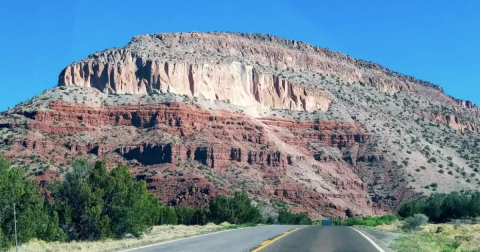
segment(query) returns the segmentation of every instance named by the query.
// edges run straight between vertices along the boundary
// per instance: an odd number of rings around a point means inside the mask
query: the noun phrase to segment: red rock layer
[[[179,103],[172,103],[149,105],[127,106],[107,106],[99,108],[91,107],[79,104],[70,104],[58,102],[54,102],[50,104],[51,111],[38,111],[24,115],[31,119],[25,127],[56,135],[71,134],[90,131],[99,131],[101,127],[110,126],[133,126],[139,128],[147,128],[162,125],[169,134],[185,137],[207,129],[211,136],[226,142],[218,144],[210,144],[198,146],[187,146],[179,144],[170,144],[165,146],[149,143],[144,143],[116,148],[109,146],[94,144],[82,146],[69,142],[64,145],[73,152],[93,153],[101,157],[106,153],[114,149],[120,154],[130,159],[138,159],[145,160],[147,164],[158,164],[172,161],[174,156],[183,158],[190,157],[214,168],[220,167],[232,161],[248,164],[262,164],[279,167],[284,170],[287,165],[303,158],[278,151],[262,150],[236,144],[244,141],[256,144],[266,144],[265,127],[273,126],[285,130],[291,134],[282,135],[282,140],[293,145],[303,145],[311,141],[315,141],[322,145],[334,147],[346,147],[363,142],[370,137],[362,133],[360,128],[354,122],[310,121],[303,121],[299,123],[293,120],[276,118],[260,118],[259,120],[263,125],[253,122],[249,117],[224,111],[215,114]],[[21,143],[28,149],[35,149],[38,143]],[[158,157],[158,153],[169,156],[154,160],[147,160],[149,155]],[[51,149],[55,147],[50,144],[44,149]],[[164,147],[168,148],[167,155],[162,151]]]
[[[150,166],[154,167],[165,166],[178,170],[173,176],[151,175],[136,171],[136,175],[146,180],[150,190],[172,205],[182,204],[204,206],[210,196],[228,193],[232,190],[215,185],[191,171],[187,173],[177,169],[179,160],[193,159],[213,169],[216,173],[225,174],[232,164],[238,167],[252,166],[259,171],[269,189],[247,188],[248,191],[270,198],[282,199],[301,204],[312,214],[333,211],[341,215],[344,208],[350,204],[355,208],[367,209],[366,196],[366,187],[353,172],[348,173],[348,166],[330,172],[328,181],[338,192],[322,193],[305,189],[303,185],[287,176],[287,170],[298,162],[314,162],[315,155],[305,147],[307,143],[313,141],[325,146],[342,148],[360,144],[369,138],[354,122],[308,121],[297,122],[293,120],[274,118],[258,118],[254,120],[246,116],[227,111],[210,112],[180,103],[172,103],[149,105],[91,107],[80,104],[72,104],[52,102],[48,111],[39,111],[22,114],[29,119],[20,127],[49,134],[52,138],[30,139],[6,139],[5,143],[14,146],[14,152],[20,152],[24,149],[39,153],[60,163],[65,163],[68,156],[75,156],[90,153],[102,158],[123,157],[123,161],[115,158],[114,161],[124,162],[128,160],[136,162],[142,167]],[[117,128],[135,132],[139,137],[126,141],[119,139],[102,141],[109,128],[115,132]],[[66,139],[84,132],[89,132],[91,137],[97,138],[92,143],[84,145]],[[272,141],[273,134],[279,140],[296,149],[295,153],[282,149]],[[160,141],[158,136],[164,133],[181,139],[180,142],[169,139]],[[141,137],[145,132],[159,132],[153,136]]]
[[[52,102],[49,107],[54,111],[38,111],[24,115],[34,120],[28,123],[29,128],[52,134],[64,134],[98,130],[101,126],[134,126],[140,128],[145,128],[160,124],[175,128],[181,136],[187,136],[204,127],[210,127],[219,130],[237,128],[244,128],[244,133],[231,135],[227,134],[222,136],[220,132],[216,135],[237,140],[244,140],[261,144],[265,144],[264,131],[264,126],[252,122],[251,118],[226,111],[222,111],[215,114],[176,102],[163,104],[128,106],[107,106],[99,108],[91,107],[80,104],[70,104],[58,102]],[[355,142],[362,142],[369,138],[364,134],[355,122],[313,121],[303,121],[299,123],[295,120],[276,118],[261,118],[258,120],[265,125],[279,127],[288,129],[294,134],[294,138],[285,140],[306,142],[311,141],[319,141],[325,145],[336,146],[340,144],[349,145]],[[59,125],[54,122],[62,122],[66,125]]]

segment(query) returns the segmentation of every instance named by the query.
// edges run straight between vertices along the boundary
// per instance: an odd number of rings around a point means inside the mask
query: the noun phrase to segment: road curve
[[[379,252],[384,251],[378,249],[360,233],[350,227],[338,226],[310,226],[291,233],[260,250],[262,252],[315,252],[319,251],[324,252]]]
[[[123,251],[134,252],[205,252],[247,252],[260,246],[262,242],[273,238],[283,234],[288,231],[289,231],[302,226],[286,225],[274,225],[270,226],[263,226],[231,230],[195,237],[177,240],[156,245]]]

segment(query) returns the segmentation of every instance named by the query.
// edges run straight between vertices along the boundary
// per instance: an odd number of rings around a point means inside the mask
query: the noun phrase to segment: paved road
[[[315,252],[377,252],[379,251],[365,238],[356,231],[349,227],[335,226],[309,226],[292,233],[278,240],[261,250],[261,252]]]
[[[285,232],[299,228],[300,226],[262,226],[257,227],[233,230],[174,241],[152,246],[130,250],[128,252],[156,252],[158,251],[167,252],[247,252],[260,247],[263,242],[278,237],[271,243],[261,249],[260,252],[355,252],[380,252],[367,239],[356,231],[348,227],[329,226],[325,227],[319,226],[307,226],[284,235]]]
[[[284,226],[278,225],[280,226],[264,226],[232,230],[196,237],[171,242],[149,247],[132,250],[127,250],[130,252],[207,252],[247,252],[259,246],[263,242],[283,234],[283,233],[294,229],[301,226],[286,225]]]

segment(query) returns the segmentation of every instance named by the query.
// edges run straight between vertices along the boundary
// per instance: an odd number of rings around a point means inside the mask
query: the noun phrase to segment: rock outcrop
[[[329,203],[329,198],[342,199],[337,204],[338,209],[351,208],[366,212],[365,186],[347,167],[337,168],[330,173],[330,192],[310,192],[294,184],[283,182],[291,180],[285,175],[297,165],[304,165],[315,158],[313,153],[303,147],[312,142],[333,148],[346,148],[363,143],[369,137],[353,122],[301,121],[289,119],[261,118],[254,120],[250,117],[229,111],[208,111],[176,102],[161,104],[93,107],[85,105],[60,102],[51,102],[48,110],[29,112],[18,112],[17,116],[27,117],[26,123],[14,125],[17,129],[34,130],[54,137],[33,140],[5,139],[5,144],[12,147],[12,155],[27,151],[35,152],[65,165],[69,157],[82,157],[88,154],[118,162],[119,155],[134,168],[166,166],[168,171],[178,170],[174,173],[165,175],[148,175],[137,170],[135,174],[146,179],[150,190],[173,205],[184,204],[192,204],[202,206],[208,203],[208,197],[221,193],[229,194],[231,190],[213,185],[194,172],[187,173],[179,168],[184,160],[200,163],[207,169],[211,169],[220,174],[228,173],[232,167],[257,167],[266,177],[275,176],[269,189],[248,188],[248,191],[262,195],[278,195],[280,188],[282,193],[278,197],[307,205],[312,209]],[[68,136],[86,134],[94,136],[100,141],[85,144],[68,138]],[[273,144],[272,138],[297,148],[294,152]],[[352,205],[348,201],[348,197],[363,199]],[[112,133],[108,133],[107,128],[112,128]],[[113,135],[121,138],[113,139]],[[118,135],[118,129],[122,129]]]
[[[122,94],[133,93],[169,92],[193,96],[201,95],[210,99],[230,100],[234,104],[245,105],[255,101],[265,106],[280,108],[312,110],[319,109],[327,110],[331,97],[327,94],[307,87],[312,85],[310,76],[301,76],[302,83],[292,83],[291,79],[295,79],[295,75],[302,75],[305,70],[325,75],[329,75],[347,82],[365,83],[373,86],[384,92],[423,92],[418,86],[427,87],[438,92],[458,105],[470,108],[476,107],[473,103],[460,100],[444,95],[443,90],[440,86],[392,71],[375,63],[356,59],[347,55],[324,48],[313,46],[303,42],[261,34],[237,33],[203,33],[192,32],[145,35],[136,36],[125,48],[113,49],[91,55],[86,59],[66,67],[59,76],[59,85],[95,87],[105,92]],[[173,54],[176,61],[169,61]],[[304,91],[303,97],[298,96]]]
[[[327,110],[331,101],[331,97],[327,93],[297,85],[275,75],[263,73],[251,66],[236,61],[223,65],[203,63],[198,64],[192,63],[161,62],[142,58],[126,51],[115,52],[105,57],[113,58],[112,62],[104,63],[98,63],[90,61],[75,63],[64,70],[60,77],[59,85],[93,87],[107,93],[130,94],[164,93],[169,92],[182,95],[194,96],[200,96],[213,100],[222,100],[236,105],[249,106],[256,104],[277,109],[303,110],[308,111],[319,110]]]

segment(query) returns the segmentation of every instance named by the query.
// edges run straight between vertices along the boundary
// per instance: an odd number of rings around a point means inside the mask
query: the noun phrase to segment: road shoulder
[[[153,243],[151,243],[139,246],[118,250],[116,251],[121,252],[127,252],[131,251],[140,250],[146,248],[157,246],[164,244],[182,241],[185,240],[197,238],[205,236],[213,235],[226,232],[243,229],[249,228],[253,228],[251,227],[242,227],[240,228],[228,229],[224,229],[217,231],[201,234],[190,236],[178,238],[176,238],[169,240]]]
[[[397,233],[381,231],[363,227],[358,226],[354,226],[355,229],[359,231],[363,234],[368,237],[373,241],[386,252],[394,252],[393,250],[389,248],[392,243],[402,235],[398,233]]]

